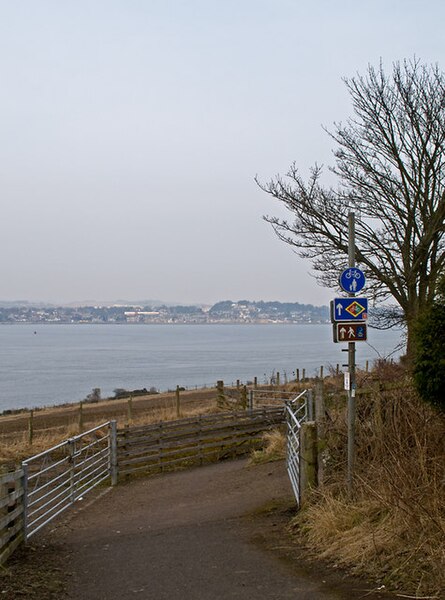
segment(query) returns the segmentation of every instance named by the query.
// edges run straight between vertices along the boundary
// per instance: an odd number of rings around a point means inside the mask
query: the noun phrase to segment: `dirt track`
[[[382,598],[377,594],[367,594],[370,586],[320,568],[314,569],[300,557],[301,553],[286,530],[294,505],[284,466],[281,462],[249,467],[244,459],[136,481],[121,485],[92,502],[87,499],[43,537],[36,536],[30,548],[12,563],[6,583],[2,582],[1,590],[6,598],[60,599],[66,597],[61,588],[65,587],[67,597],[73,600],[125,600],[137,598],[163,600],[287,599],[302,600],[350,600],[361,597]],[[24,575],[22,588],[14,590],[13,581]]]

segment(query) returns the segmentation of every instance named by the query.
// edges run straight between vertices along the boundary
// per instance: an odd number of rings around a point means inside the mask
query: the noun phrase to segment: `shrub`
[[[417,390],[422,399],[431,403],[445,412],[445,308],[443,304],[435,303],[432,308],[423,315],[418,321],[416,331],[416,355],[414,363],[414,379]]]

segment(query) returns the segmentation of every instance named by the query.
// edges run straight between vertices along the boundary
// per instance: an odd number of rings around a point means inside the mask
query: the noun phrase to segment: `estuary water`
[[[4,324],[0,326],[0,410],[46,406],[82,400],[94,388],[100,388],[102,397],[112,396],[115,388],[136,389],[155,387],[160,390],[174,389],[178,385],[186,387],[213,385],[219,378],[230,384],[238,379],[245,382],[256,376],[261,383],[277,371],[289,378],[294,375],[296,369],[305,369],[308,376],[314,375],[322,365],[326,368],[347,362],[346,354],[341,351],[348,344],[334,344],[332,340],[332,326],[328,324],[261,324],[173,325],[113,324],[97,325]],[[389,356],[402,340],[400,331],[383,331],[368,330],[369,342],[357,343],[357,365],[364,366],[366,361]],[[399,351],[391,356],[397,358]]]

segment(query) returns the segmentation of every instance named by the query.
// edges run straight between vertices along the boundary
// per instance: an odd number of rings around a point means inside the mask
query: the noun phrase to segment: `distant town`
[[[16,304],[0,302],[0,323],[16,323],[89,324],[134,323],[157,324],[201,324],[236,323],[324,323],[329,321],[329,310],[327,306],[316,306],[307,304],[240,300],[236,301],[225,300],[210,306],[198,306],[180,305],[175,306],[159,305],[149,305],[117,304],[106,306],[35,306],[25,303]]]

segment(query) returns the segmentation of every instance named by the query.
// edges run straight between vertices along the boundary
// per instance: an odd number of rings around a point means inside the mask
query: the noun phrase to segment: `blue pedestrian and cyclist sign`
[[[357,293],[361,291],[365,285],[365,276],[363,272],[359,269],[355,267],[349,267],[342,272],[340,276],[339,281],[341,287],[345,292],[350,293]]]

